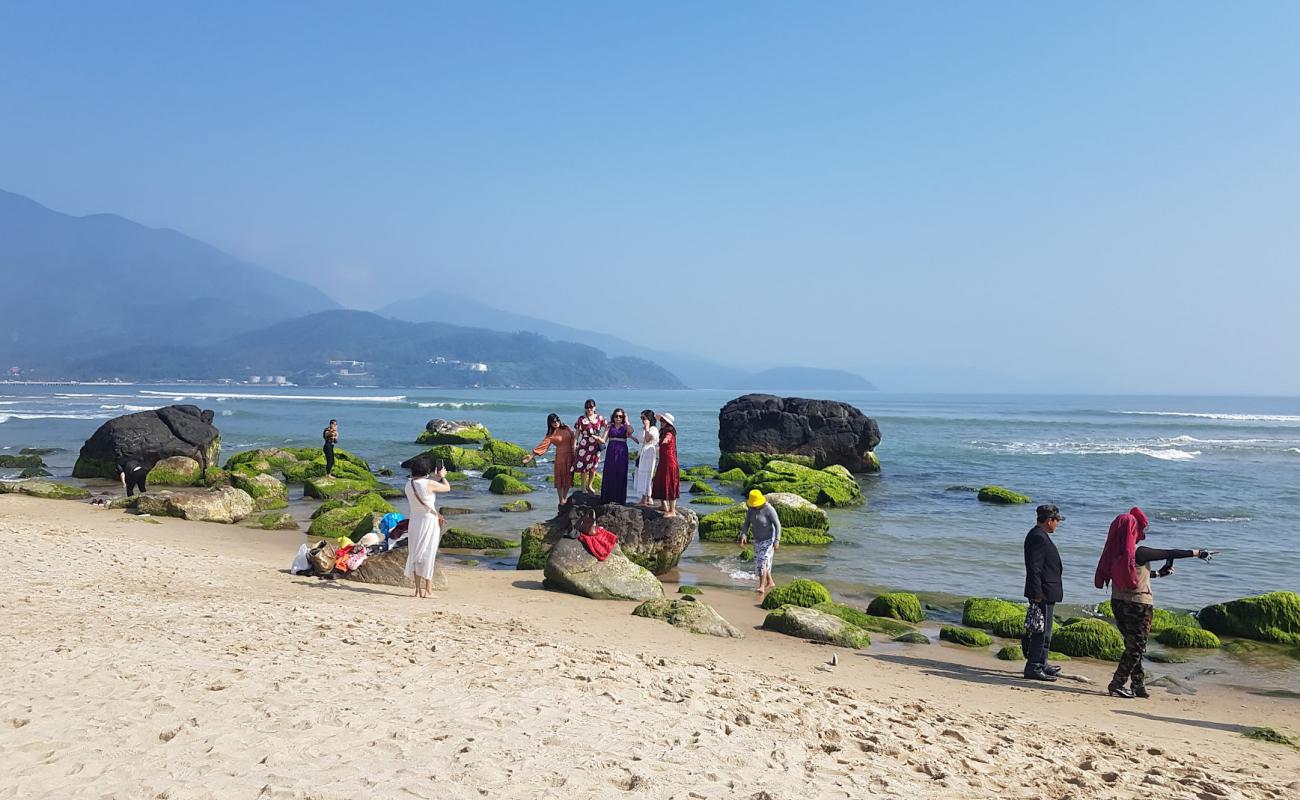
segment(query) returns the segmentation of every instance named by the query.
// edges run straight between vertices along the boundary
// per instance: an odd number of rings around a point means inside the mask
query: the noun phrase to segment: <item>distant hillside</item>
[[[741,390],[745,391],[795,389],[875,389],[870,383],[859,376],[842,371],[803,367],[771,369],[756,374],[694,356],[656,350],[616,337],[499,309],[472,298],[438,292],[422,297],[401,300],[379,309],[376,314],[414,322],[442,320],[453,324],[481,327],[499,331],[531,331],[559,341],[577,342],[595,347],[612,356],[630,356],[649,360],[662,365],[692,388]]]
[[[316,288],[243,261],[176,231],[149,228],[110,213],[76,217],[51,210],[21,195],[0,191],[0,277],[9,301],[0,320],[0,367],[20,365],[36,373],[62,365],[66,356],[105,353],[141,342],[205,344],[278,321],[339,306]]]
[[[675,376],[654,363],[634,358],[608,358],[595,348],[579,344],[552,341],[534,333],[504,333],[440,323],[409,323],[359,311],[329,311],[279,323],[208,346],[152,345],[79,360],[69,365],[67,377],[82,379],[121,377],[142,380],[243,378],[249,376],[283,375],[300,384],[358,383],[389,386],[564,388],[685,388]],[[486,371],[476,371],[474,364],[486,364]],[[354,365],[329,364],[333,362],[364,362]]]

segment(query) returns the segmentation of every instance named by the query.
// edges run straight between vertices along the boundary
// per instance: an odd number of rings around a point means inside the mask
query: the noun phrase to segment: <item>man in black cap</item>
[[[1046,681],[1055,681],[1060,668],[1047,662],[1052,629],[1054,606],[1063,599],[1062,564],[1058,550],[1051,537],[1064,518],[1056,505],[1039,505],[1037,509],[1037,523],[1027,534],[1024,544],[1026,578],[1024,594],[1031,605],[1026,620],[1026,633],[1022,641],[1022,648],[1027,661],[1024,673],[1025,678]]]

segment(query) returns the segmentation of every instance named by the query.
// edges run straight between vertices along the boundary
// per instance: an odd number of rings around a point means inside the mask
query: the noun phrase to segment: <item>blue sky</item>
[[[347,305],[371,309],[396,298],[442,289],[650,344],[743,363],[780,362],[851,368],[905,389],[908,374],[953,375],[951,388],[997,388],[995,380],[959,377],[983,370],[1008,376],[1008,389],[1300,394],[1300,47],[1300,3],[1117,3],[427,3],[95,3],[25,2],[0,4],[0,187],[70,213],[115,212],[149,225],[174,227],[276,271],[311,281]]]

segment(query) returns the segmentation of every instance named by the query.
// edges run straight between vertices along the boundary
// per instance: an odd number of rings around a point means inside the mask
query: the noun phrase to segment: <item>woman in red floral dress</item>
[[[652,485],[652,498],[664,501],[664,517],[675,517],[677,500],[680,496],[680,470],[677,451],[675,420],[671,413],[661,413],[656,415],[659,422],[659,436],[658,461]]]
[[[584,415],[578,419],[574,426],[574,431],[577,438],[573,470],[574,474],[581,477],[583,491],[594,494],[593,483],[595,475],[600,463],[602,435],[607,426],[607,421],[596,412],[596,402],[589,398],[584,405]]]

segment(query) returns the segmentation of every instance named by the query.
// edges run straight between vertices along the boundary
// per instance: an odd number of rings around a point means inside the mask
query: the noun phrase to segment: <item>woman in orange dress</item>
[[[547,436],[524,459],[525,463],[534,461],[537,456],[544,455],[553,445],[556,451],[553,467],[554,484],[562,507],[572,486],[575,445],[575,438],[573,430],[563,423],[558,414],[552,413],[547,418]]]

